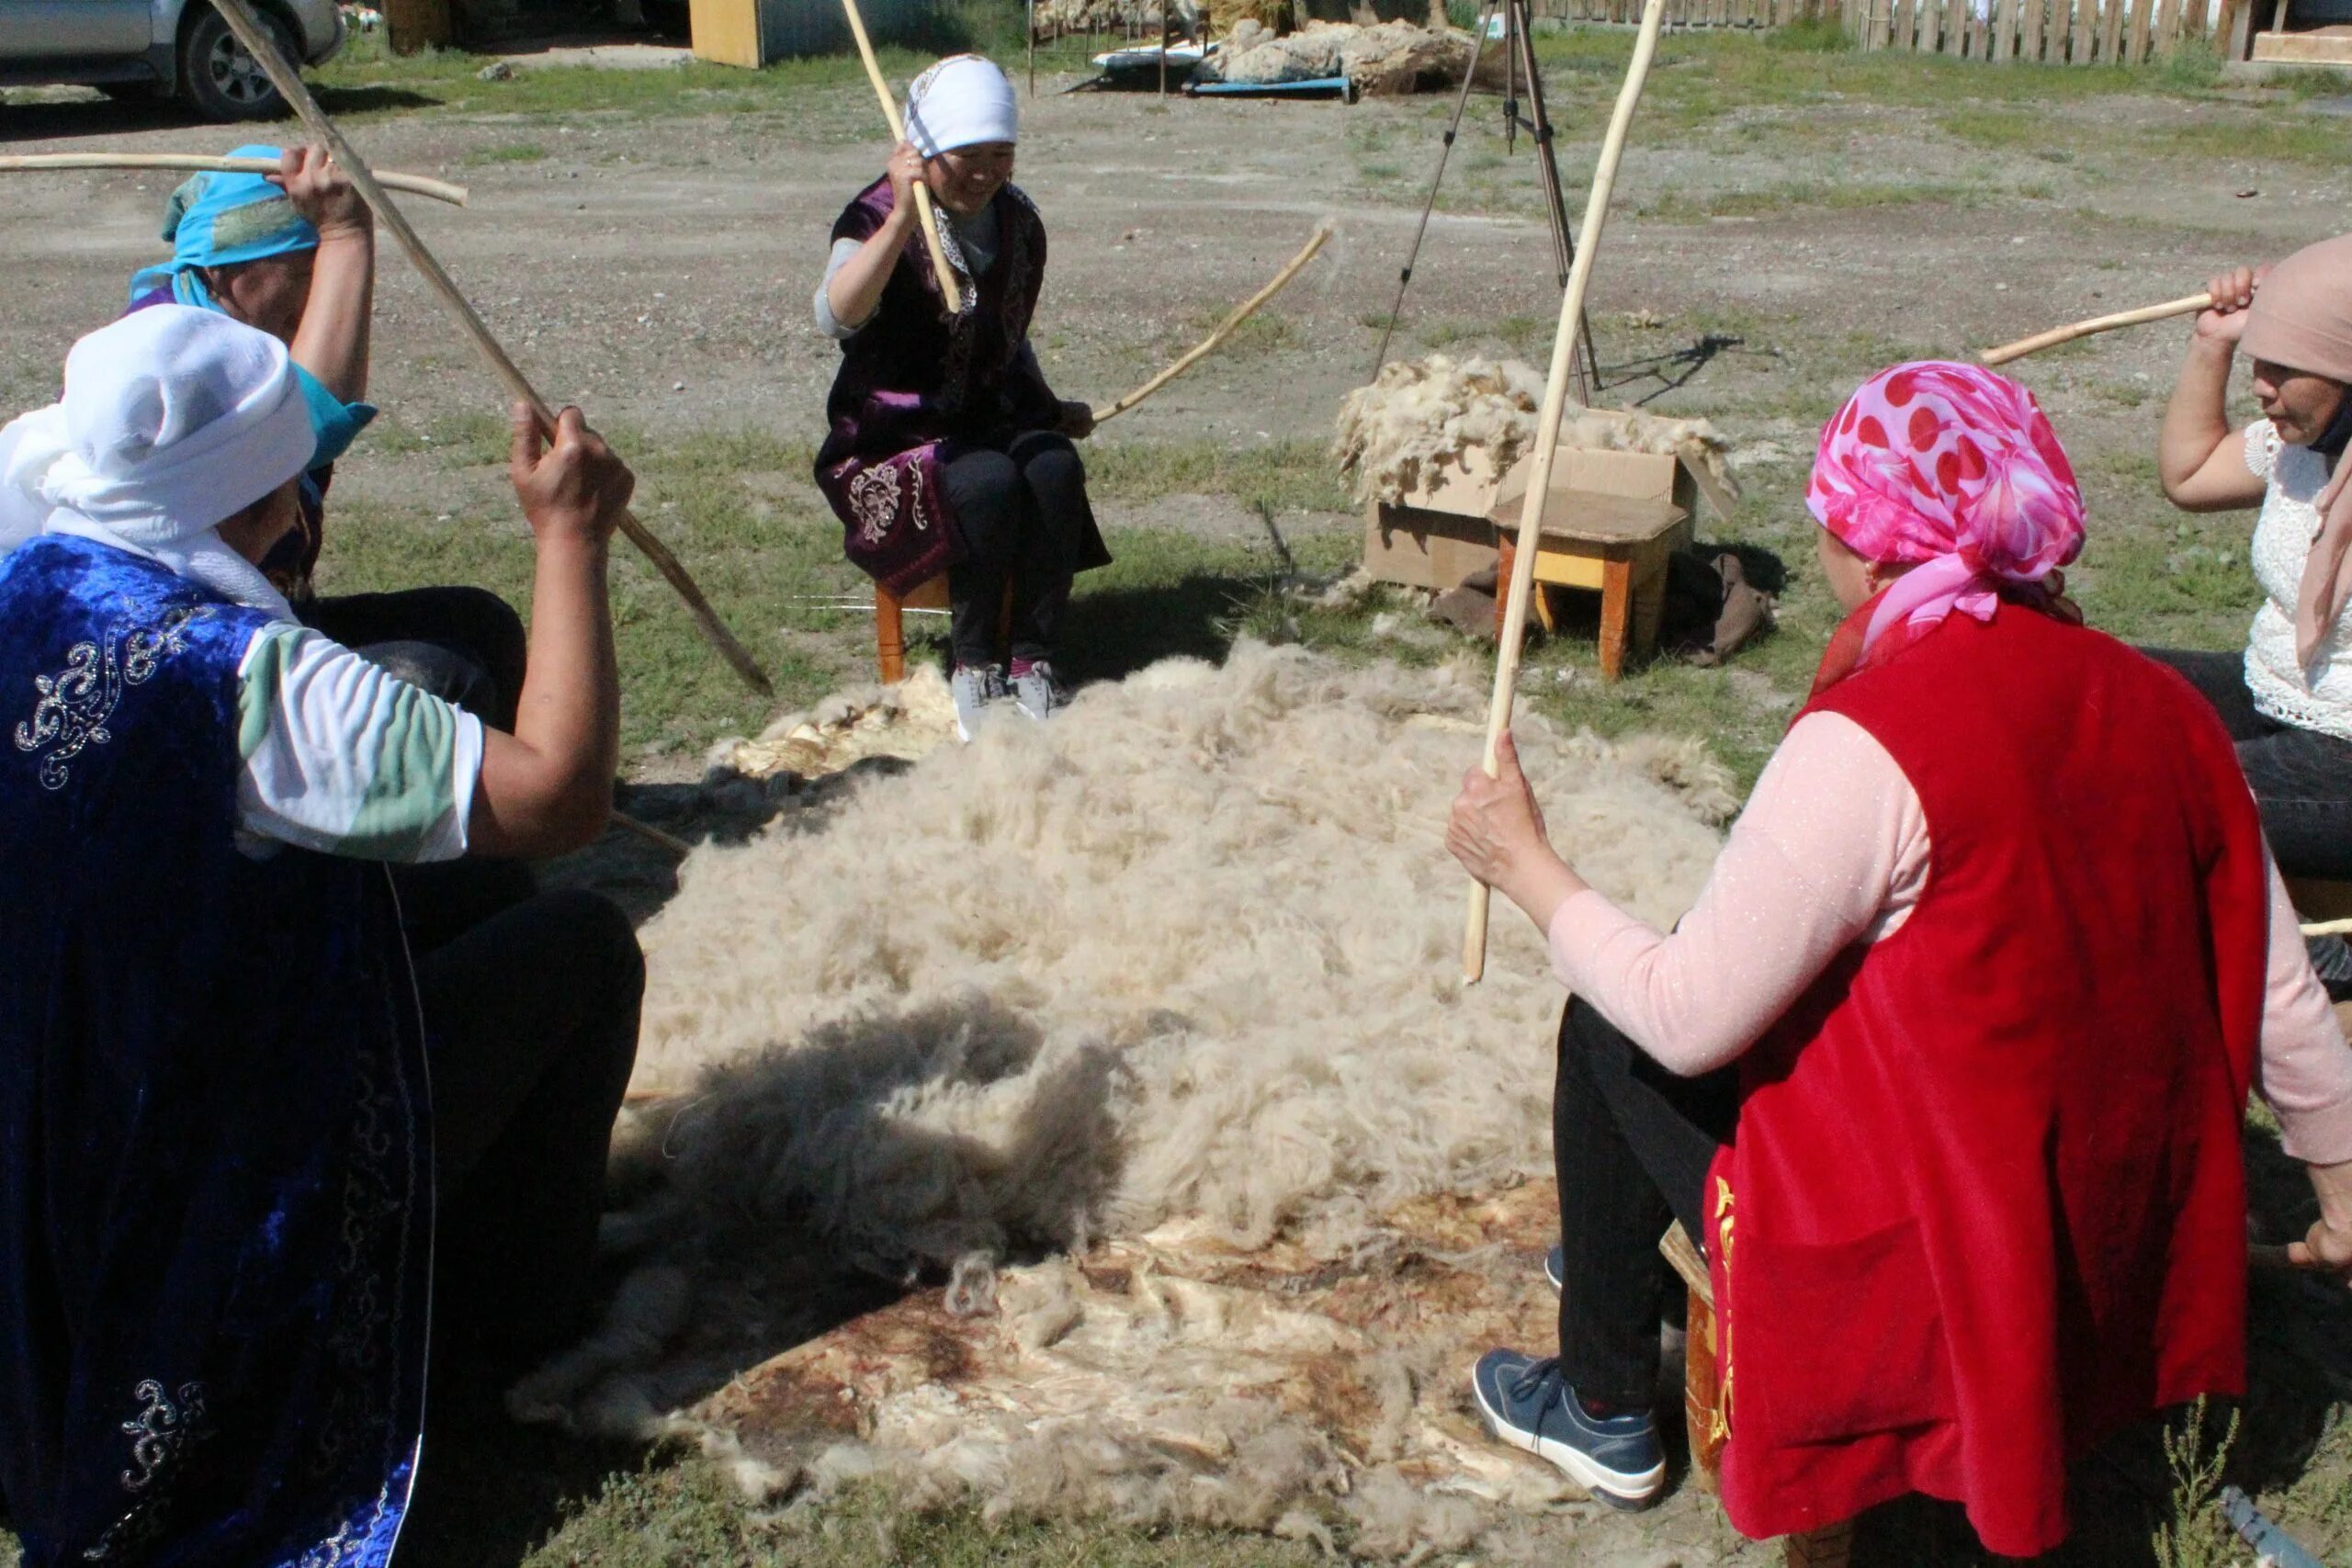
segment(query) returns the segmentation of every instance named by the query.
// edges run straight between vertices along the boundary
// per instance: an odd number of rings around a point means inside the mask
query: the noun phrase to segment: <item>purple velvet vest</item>
[[[873,318],[842,345],[844,356],[828,399],[829,434],[815,460],[815,479],[842,523],[847,556],[887,589],[900,593],[940,573],[965,553],[937,474],[958,444],[997,446],[1022,431],[1054,428],[1060,410],[1025,344],[1047,254],[1044,225],[1027,197],[1008,184],[993,200],[1000,229],[997,260],[976,277],[944,221],[940,237],[963,294],[963,310],[951,322],[923,242],[912,236],[891,274]],[[869,186],[847,206],[832,228],[832,240],[866,240],[881,227],[895,205],[887,178]]]

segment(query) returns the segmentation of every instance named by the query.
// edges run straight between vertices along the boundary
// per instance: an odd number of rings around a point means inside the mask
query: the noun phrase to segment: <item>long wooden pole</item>
[[[1317,254],[1332,234],[1333,224],[1328,220],[1317,228],[1306,244],[1271,281],[1230,312],[1206,338],[1139,387],[1092,416],[1096,426],[1129,410],[1173,380],[1219,346],[1238,326],[1288,285]]]
[[[548,430],[554,428],[555,413],[503,350],[468,300],[413,229],[368,167],[311,96],[294,66],[285,59],[254,17],[246,0],[212,0],[215,8],[314,138],[324,144],[368,206],[461,327],[513,399],[529,403]],[[703,633],[743,681],[763,697],[774,694],[769,678],[717,614],[676,557],[630,513],[624,510],[618,526],[681,596]]]
[[[0,155],[0,172],[153,169],[195,172],[277,174],[280,166],[276,160],[159,153],[76,153]],[[385,189],[403,191],[458,206],[466,206],[469,195],[466,187],[422,175],[378,171],[375,177]]]
[[[1541,528],[1590,278],[1628,130],[1653,61],[1665,14],[1666,0],[1646,0],[1635,46],[1600,149],[1561,307],[1532,460],[1500,637],[1483,765],[1489,777],[1498,774],[1499,743],[1510,728],[1526,619],[1540,548]],[[1463,956],[1464,982],[1472,985],[1483,977],[1490,899],[1490,888],[1474,880],[1467,905]]]
[[[956,272],[946,260],[939,231],[937,219],[928,186],[919,182],[912,187],[918,217],[933,272],[941,287],[947,312],[951,317],[962,313],[961,293]],[[845,15],[868,77],[877,96],[895,145],[907,139],[904,125],[896,98],[883,75],[855,0],[842,0]]]
[[[2213,303],[2211,293],[2201,292],[2164,303],[2098,317],[2046,331],[1987,351],[1980,355],[1980,362],[1990,367],[2084,337],[2208,310]]]

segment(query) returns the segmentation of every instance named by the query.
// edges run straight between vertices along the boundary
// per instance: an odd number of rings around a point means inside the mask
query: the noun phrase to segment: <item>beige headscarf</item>
[[[2308,245],[2275,265],[2262,277],[2239,346],[2252,357],[2344,384],[2352,397],[2352,234]],[[2296,617],[2298,663],[2308,674],[2328,636],[2352,598],[2352,463],[2337,454],[2332,477],[2315,501],[2320,521],[2298,589]]]

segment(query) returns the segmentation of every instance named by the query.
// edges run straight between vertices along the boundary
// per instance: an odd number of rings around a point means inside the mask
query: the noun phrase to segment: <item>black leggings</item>
[[[526,667],[526,634],[517,612],[494,593],[472,587],[447,586],[316,598],[298,609],[304,623],[406,682],[472,713],[492,728],[512,733]],[[528,866],[520,861],[469,857],[458,861],[393,868],[411,951],[419,955],[434,952],[475,925],[533,897],[537,883]]]
[[[1012,585],[1008,656],[1023,661],[1050,659],[1058,623],[1079,564],[1090,513],[1083,465],[1072,442],[1057,433],[1026,431],[998,446],[959,446],[938,474],[967,556],[950,570],[951,639],[956,664],[972,668],[998,662],[997,639],[1008,580]]]
[[[1679,1218],[1695,1244],[1703,1245],[1702,1202],[1706,1170],[1733,1125],[1737,1106],[1736,1070],[1729,1067],[1687,1079],[1668,1073],[1581,998],[1571,998],[1560,1026],[1554,1108],[1555,1155],[1565,1268],[1558,1318],[1559,1351],[1564,1377],[1581,1398],[1627,1414],[1649,1409],[1658,1373],[1658,1325],[1671,1274],[1657,1247],[1669,1222]]]
[[[2184,674],[2216,709],[2235,745],[2242,767],[2255,796],[2273,856],[2284,876],[2352,881],[2352,742],[2280,723],[2259,713],[2245,682],[2243,654],[2148,649],[2142,650]]]
[[[558,1349],[580,1330],[586,1304],[611,1130],[634,1064],[644,977],[642,953],[626,916],[609,901],[582,890],[543,894],[484,920],[418,963],[418,980],[427,1031],[439,1209],[435,1245],[435,1340],[526,1359]]]

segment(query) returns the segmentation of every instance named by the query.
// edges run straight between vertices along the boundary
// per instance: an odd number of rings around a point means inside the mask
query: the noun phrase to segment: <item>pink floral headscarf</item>
[[[1991,619],[2003,585],[2037,585],[2078,555],[2085,538],[2085,504],[2065,454],[2033,397],[2019,385],[1979,367],[1928,360],[1897,366],[1866,380],[1823,431],[1807,492],[1807,508],[1831,535],[1869,561],[1915,565],[1883,594],[1863,637],[1865,649],[1891,626],[1938,621],[1955,609],[1981,621]]]

